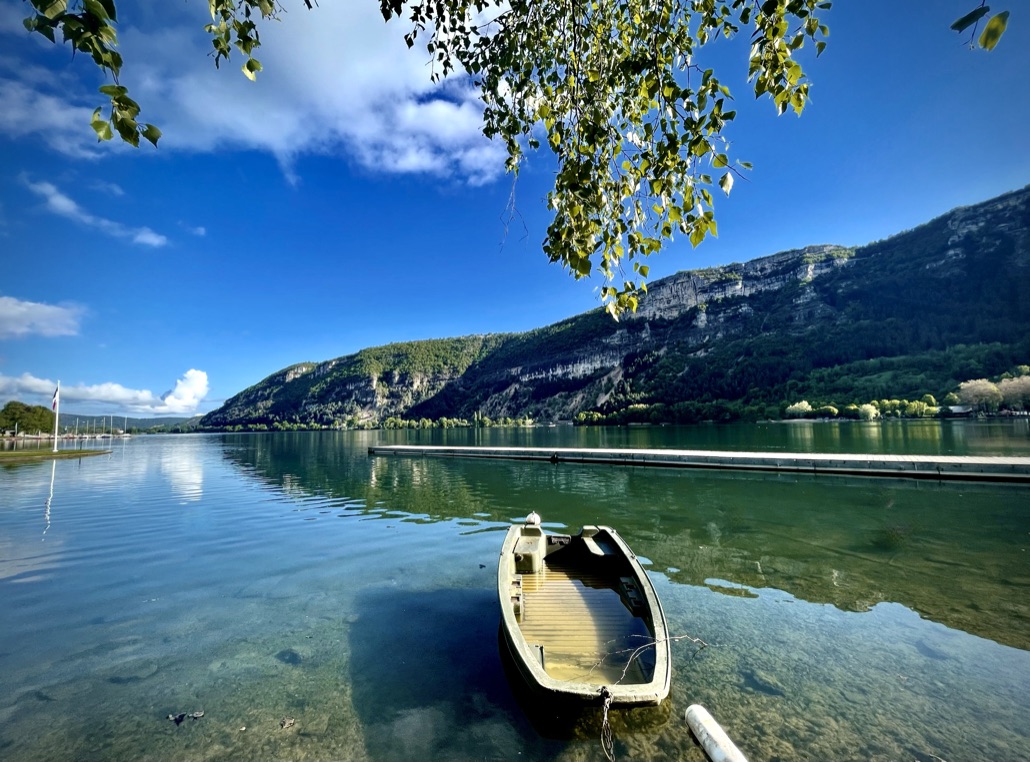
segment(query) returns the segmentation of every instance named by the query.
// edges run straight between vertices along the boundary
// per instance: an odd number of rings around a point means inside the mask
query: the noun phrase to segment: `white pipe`
[[[712,762],[748,762],[746,758],[708,711],[702,705],[694,704],[687,708],[685,715],[685,720]]]

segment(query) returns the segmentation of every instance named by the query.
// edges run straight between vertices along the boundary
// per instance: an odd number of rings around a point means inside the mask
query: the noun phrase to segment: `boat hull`
[[[611,527],[584,527],[578,535],[547,534],[537,525],[516,525],[508,529],[499,559],[497,591],[501,609],[501,634],[519,674],[533,690],[550,698],[592,703],[610,699],[612,705],[658,705],[668,696],[671,678],[671,663],[668,630],[664,612],[648,576],[624,540]]]

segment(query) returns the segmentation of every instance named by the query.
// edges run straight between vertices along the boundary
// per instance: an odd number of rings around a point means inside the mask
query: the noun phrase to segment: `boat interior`
[[[538,524],[524,526],[514,549],[513,573],[510,582],[510,599],[520,630],[547,674],[556,679],[600,685],[647,683],[653,678],[655,666],[653,624],[649,620],[644,598],[629,563],[605,528],[588,526],[578,535],[547,535]]]

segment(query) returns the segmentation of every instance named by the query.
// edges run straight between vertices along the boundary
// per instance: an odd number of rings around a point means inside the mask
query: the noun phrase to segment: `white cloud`
[[[21,300],[7,296],[0,296],[0,339],[19,338],[34,335],[50,337],[57,336],[73,336],[78,334],[80,321],[85,309],[76,305],[53,305]]]
[[[206,236],[207,231],[204,226],[194,226],[181,222],[179,224],[182,229],[195,236],[200,237]]]
[[[160,396],[148,390],[134,390],[112,382],[91,385],[81,384],[61,386],[61,405],[71,403],[100,403],[133,414],[168,414],[193,415],[209,391],[207,372],[190,368],[175,384],[173,389]],[[37,404],[48,404],[58,382],[48,379],[41,379],[25,373],[17,377],[0,375],[0,395],[42,397]]]
[[[84,129],[93,132],[89,127],[90,108],[66,101],[63,96],[34,91],[23,83],[0,78],[0,101],[5,105],[0,111],[0,134],[18,138],[23,137],[39,138],[53,150],[72,157],[96,159],[100,157],[95,141],[90,141]]]
[[[143,227],[136,230],[133,234],[132,239],[133,243],[137,243],[154,247],[160,247],[167,244],[167,238],[163,235],[157,233],[147,227]]]
[[[162,402],[169,412],[194,412],[209,391],[208,381],[206,372],[190,368],[176,383],[173,389],[162,396]]]
[[[118,184],[99,180],[95,180],[90,184],[93,188],[109,195],[121,197],[125,195],[125,192]]]
[[[169,240],[163,235],[155,232],[147,227],[133,228],[112,220],[94,215],[86,211],[76,202],[51,183],[45,181],[33,182],[24,177],[23,181],[30,190],[44,199],[47,209],[56,214],[97,229],[113,237],[130,239],[134,243],[155,247],[165,246]]]
[[[243,61],[239,54],[216,70],[208,53],[211,44],[201,29],[209,19],[206,6],[193,2],[180,7],[162,4],[160,10],[134,8],[135,18],[124,20],[118,31],[125,63],[121,79],[143,108],[140,119],[161,126],[161,149],[205,152],[228,149],[263,150],[275,156],[290,179],[297,156],[314,154],[346,156],[372,171],[457,177],[472,183],[484,183],[503,173],[504,146],[481,135],[482,106],[474,90],[460,77],[437,85],[430,81],[429,55],[419,45],[409,51],[403,40],[409,21],[384,22],[375,4],[325,3],[311,11],[293,6],[280,22],[265,22],[260,26],[262,45],[255,53],[265,67],[253,84],[238,71]],[[0,99],[7,113],[0,116],[0,134],[40,136],[53,149],[75,156],[95,156],[98,150],[87,121],[97,96],[91,87],[71,88],[66,78],[46,82],[3,65],[10,78],[0,77]],[[77,62],[76,71],[89,71],[89,62]]]

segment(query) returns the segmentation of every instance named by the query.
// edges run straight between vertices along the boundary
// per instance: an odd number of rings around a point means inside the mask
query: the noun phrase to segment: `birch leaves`
[[[413,26],[407,37],[410,46],[424,35],[438,75],[465,69],[484,97],[484,134],[503,141],[508,151],[507,169],[517,173],[526,151],[545,144],[556,159],[555,182],[547,200],[553,216],[543,243],[544,254],[578,278],[601,274],[603,304],[614,317],[635,309],[648,277],[647,257],[681,234],[695,246],[717,231],[714,208],[716,187],[729,194],[736,175],[749,165],[730,159],[722,130],[735,116],[730,91],[701,60],[702,47],[717,38],[750,32],[748,71],[756,96],[768,95],[780,113],[790,110],[800,114],[808,100],[808,81],[795,55],[809,41],[821,52],[829,31],[816,15],[831,4],[814,0],[514,0],[501,4],[479,0],[422,0],[406,7],[393,0],[381,0],[384,17],[407,15]]]
[[[695,246],[716,233],[715,194],[732,192],[735,177],[749,165],[731,158],[723,128],[735,118],[730,91],[704,62],[704,47],[719,37],[750,36],[746,70],[756,97],[769,96],[778,112],[801,113],[808,101],[809,84],[797,55],[810,42],[820,54],[829,32],[817,16],[831,5],[821,0],[379,0],[384,19],[400,18],[410,24],[405,38],[410,47],[421,41],[431,57],[433,77],[468,76],[482,94],[484,135],[502,142],[507,151],[506,169],[517,174],[527,151],[546,146],[556,161],[554,185],[546,200],[553,215],[542,246],[545,255],[577,278],[602,276],[602,301],[613,317],[635,309],[648,277],[647,257],[681,234]],[[91,122],[100,140],[111,139],[116,134],[136,146],[141,136],[155,145],[161,133],[152,125],[138,123],[139,107],[117,81],[122,61],[116,49],[114,0],[28,0],[36,13],[25,21],[26,27],[55,41],[55,30],[114,78],[100,90],[111,102],[109,116],[97,109]],[[244,56],[243,73],[252,80],[260,72],[258,24],[279,17],[279,0],[208,0],[211,22],[204,28],[211,38],[216,66],[236,50]]]
[[[117,83],[122,64],[121,55],[117,52],[116,11],[114,0],[82,0],[69,6],[68,0],[30,0],[34,13],[22,22],[28,31],[41,34],[52,42],[56,42],[56,31],[61,31],[63,42],[68,42],[74,50],[89,55],[98,67],[111,75],[115,83],[99,87],[100,92],[110,99],[110,109],[107,116],[103,114],[103,107],[98,108],[92,113],[91,124],[99,140],[110,140],[116,132],[127,143],[138,147],[140,136],[155,145],[162,134],[155,125],[137,122],[140,106],[129,97],[127,89]]]
[[[976,32],[980,21],[990,12],[990,8],[984,0],[978,7],[958,19],[951,25],[951,29],[959,33],[963,32],[970,27],[972,27],[969,43],[972,48],[974,38],[979,47],[989,51],[994,49],[1000,40],[1007,27],[1009,11],[1003,11],[996,14],[989,19],[978,39],[976,37]]]

